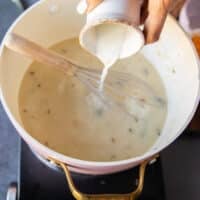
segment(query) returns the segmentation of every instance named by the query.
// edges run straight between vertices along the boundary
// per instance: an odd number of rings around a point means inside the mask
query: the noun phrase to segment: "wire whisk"
[[[68,75],[76,77],[79,80],[92,92],[100,98],[103,103],[107,106],[116,106],[130,115],[135,115],[135,107],[139,107],[143,108],[147,106],[161,106],[166,103],[163,99],[157,96],[153,88],[149,86],[146,82],[139,78],[133,75],[127,73],[114,71],[110,70],[104,84],[103,92],[99,90],[99,86],[102,72],[101,70],[85,68],[86,67],[79,66],[69,61],[63,56],[55,52],[45,48],[19,35],[14,33],[10,33],[7,37],[5,41],[6,47],[18,53],[31,58],[39,62],[51,67],[61,70]]]

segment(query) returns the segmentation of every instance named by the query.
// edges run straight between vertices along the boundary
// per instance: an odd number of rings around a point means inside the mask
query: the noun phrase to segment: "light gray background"
[[[6,199],[6,193],[8,184],[13,181],[16,181],[17,177],[18,155],[19,148],[18,147],[19,140],[15,130],[8,119],[3,109],[1,103],[0,106],[0,200],[2,200]],[[0,0],[0,43],[6,31],[10,25],[21,12],[21,10],[14,5],[10,0]]]

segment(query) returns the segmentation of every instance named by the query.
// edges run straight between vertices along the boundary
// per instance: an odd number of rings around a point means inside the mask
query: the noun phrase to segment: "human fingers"
[[[169,6],[171,1],[169,0],[148,0],[147,10],[148,14],[145,21],[144,26],[144,32],[146,43],[147,44],[152,43],[158,40],[164,24],[165,20],[167,16]]]

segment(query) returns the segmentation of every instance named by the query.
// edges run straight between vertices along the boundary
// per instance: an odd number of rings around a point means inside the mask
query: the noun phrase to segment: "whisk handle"
[[[73,64],[68,61],[62,56],[37,44],[15,33],[10,33],[7,37],[5,43],[6,47],[20,54],[35,60],[39,62],[47,65],[52,67],[56,67],[58,69],[68,73],[69,74],[73,75],[74,73],[75,68]]]

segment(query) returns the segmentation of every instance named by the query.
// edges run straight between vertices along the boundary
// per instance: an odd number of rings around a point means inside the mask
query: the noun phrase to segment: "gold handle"
[[[63,169],[66,176],[67,181],[71,192],[74,198],[78,200],[135,200],[141,193],[143,189],[144,181],[145,170],[148,163],[150,163],[150,162],[158,157],[158,155],[157,155],[153,157],[152,158],[145,161],[140,165],[139,174],[139,180],[138,185],[136,190],[130,193],[126,194],[102,194],[98,195],[94,194],[84,194],[77,189],[76,186],[75,186],[70,173],[67,166],[63,163],[59,161],[55,161],[54,159],[49,159],[58,165]]]

